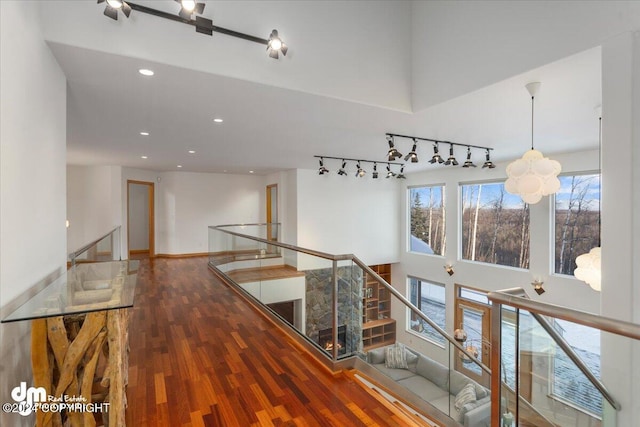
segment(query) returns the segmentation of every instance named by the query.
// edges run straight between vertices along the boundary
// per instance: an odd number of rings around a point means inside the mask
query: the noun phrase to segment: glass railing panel
[[[108,233],[92,242],[91,242],[68,255],[68,260],[71,265],[78,263],[101,262],[114,261],[121,260],[120,237],[120,225]]]
[[[337,292],[336,296],[337,304],[338,346],[338,358],[350,356],[358,353],[362,351],[362,296],[365,273],[363,269],[358,266],[351,260],[336,261]]]
[[[557,426],[575,426],[598,427],[602,425],[603,403],[603,396],[545,328],[528,311],[519,310],[517,321],[518,336],[517,353],[519,371],[518,386],[518,421],[531,422],[525,418],[527,406],[531,406],[539,415]]]

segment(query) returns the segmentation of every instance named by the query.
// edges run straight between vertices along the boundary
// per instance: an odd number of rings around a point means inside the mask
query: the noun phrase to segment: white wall
[[[66,79],[43,39],[38,6],[32,2],[14,1],[1,1],[0,6],[0,137],[0,298],[2,316],[22,302],[34,285],[47,285],[64,270],[66,259],[65,221],[66,217],[65,165],[66,143]],[[0,389],[0,402],[12,402],[9,391],[21,381],[31,384],[29,321],[0,325],[0,370],[2,378]],[[0,425],[33,425],[34,418],[1,412]]]
[[[149,189],[147,185],[130,183],[128,190],[128,214],[129,236],[129,250],[149,250]]]
[[[398,203],[399,180],[382,178],[374,180],[368,175],[364,178],[358,179],[354,177],[355,170],[349,170],[349,176],[338,176],[335,172],[320,177],[316,170],[297,170],[297,245],[303,247],[333,254],[354,254],[368,265],[397,262],[398,258],[399,238],[396,225],[400,222],[400,207]]]
[[[67,253],[73,252],[84,245],[102,236],[122,223],[121,210],[122,205],[120,188],[121,166],[87,166],[67,165],[67,215],[70,225],[67,231]]]
[[[621,1],[524,1],[513,2],[489,1],[413,1],[412,6],[411,21],[412,33],[412,108],[414,112],[453,98],[598,45],[608,38],[621,32],[640,28],[640,3]]]
[[[263,177],[248,175],[214,174],[178,172],[167,172],[160,174],[162,180],[156,187],[156,236],[156,252],[160,254],[180,254],[208,252],[208,226],[213,225],[264,222],[266,214],[265,201],[265,186]]]

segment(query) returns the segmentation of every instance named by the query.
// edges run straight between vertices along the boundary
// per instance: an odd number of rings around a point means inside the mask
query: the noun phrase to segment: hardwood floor
[[[127,423],[131,426],[407,426],[407,419],[382,405],[346,375],[333,376],[310,361],[310,357],[293,344],[283,332],[256,312],[233,291],[221,283],[207,267],[207,258],[141,260],[135,301],[130,323],[130,350]]]

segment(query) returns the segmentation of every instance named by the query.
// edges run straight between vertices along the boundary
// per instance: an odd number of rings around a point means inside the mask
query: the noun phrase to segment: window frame
[[[444,230],[445,235],[443,241],[442,254],[435,253],[428,253],[411,250],[411,219],[412,199],[411,194],[412,190],[422,188],[429,188],[440,187],[442,195],[441,197],[442,209],[444,209],[444,213],[443,218],[446,220],[446,195],[447,187],[446,183],[433,183],[431,184],[426,184],[412,185],[407,187],[406,198],[406,226],[405,231],[406,241],[406,245],[405,249],[407,253],[425,256],[439,257],[441,258],[445,257],[446,247],[446,239],[447,231],[446,222]]]
[[[445,284],[417,277],[418,276],[407,275],[407,299],[418,308],[419,311],[423,313],[421,306],[421,298],[419,297],[416,305],[411,298],[412,285],[411,280],[413,279],[418,281],[418,289],[417,296],[421,295],[422,286],[421,285],[423,281],[429,285],[438,286],[442,288],[444,296],[444,325],[437,325],[446,331],[446,318],[447,314],[446,293],[446,286]],[[426,329],[421,332],[412,328],[411,323],[412,312],[407,306],[406,311],[406,319],[405,328],[406,332],[413,335],[443,349],[447,347],[447,342],[446,338],[442,337],[442,342],[437,341],[425,333]]]
[[[458,261],[468,263],[483,265],[498,268],[523,272],[530,271],[531,265],[531,237],[530,233],[531,227],[531,211],[529,206],[528,219],[529,236],[528,249],[528,266],[527,268],[484,261],[474,260],[468,259],[464,257],[464,194],[463,187],[477,185],[487,185],[496,184],[505,186],[506,179],[497,178],[493,179],[474,181],[461,181],[457,183],[458,191],[458,210],[457,214],[458,228],[458,239],[457,243],[458,251]],[[505,193],[508,194],[505,188]],[[523,202],[525,205],[529,205]]]

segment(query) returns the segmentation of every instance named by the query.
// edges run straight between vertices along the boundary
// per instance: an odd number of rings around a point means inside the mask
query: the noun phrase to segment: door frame
[[[276,213],[275,211],[276,220],[277,222],[278,212],[278,184],[270,184],[266,186],[266,212],[267,234],[267,240],[277,241],[278,230],[276,226],[276,236],[274,239],[272,236],[272,231],[273,213],[271,208],[273,200],[272,199],[272,189],[276,188],[275,189],[275,193],[276,201],[275,199]]]
[[[147,186],[148,192],[148,220],[149,228],[148,232],[149,240],[149,258],[155,258],[155,222],[154,199],[155,184],[152,182],[133,180],[127,180],[127,201],[126,205],[127,213],[127,248],[128,258],[131,259],[130,236],[130,222],[129,213],[130,191],[130,185],[133,184]]]

